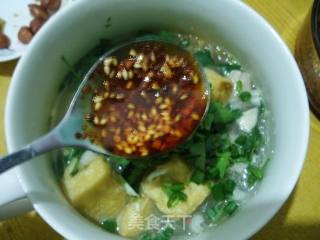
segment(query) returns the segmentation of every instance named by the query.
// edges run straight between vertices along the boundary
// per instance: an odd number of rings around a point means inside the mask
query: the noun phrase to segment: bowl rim
[[[303,80],[297,65],[289,49],[282,39],[269,23],[265,19],[249,6],[241,1],[227,0],[223,0],[237,6],[241,9],[261,22],[274,38],[278,44],[280,44],[283,50],[283,55],[286,55],[291,66],[296,69],[297,78],[299,78],[299,85],[301,88],[301,101],[305,108],[301,114],[303,116],[304,124],[302,127],[304,135],[301,138],[305,144],[301,148],[300,155],[296,157],[299,159],[295,173],[291,180],[287,184],[284,196],[282,200],[274,205],[273,210],[268,212],[256,222],[256,226],[246,232],[244,236],[246,239],[249,238],[263,227],[279,210],[288,198],[293,190],[301,173],[308,146],[309,130],[309,111],[307,97],[304,86]],[[18,86],[18,79],[19,73],[25,64],[27,64],[26,60],[33,47],[29,47],[28,51],[20,61],[13,76],[9,89],[5,111],[5,127],[6,131],[5,133],[9,151],[13,151],[17,147],[17,143],[11,131],[15,127],[11,123],[11,119],[10,115],[11,110],[14,105],[14,93]],[[63,236],[78,240],[79,234],[69,230],[60,223],[57,219],[53,218],[50,210],[40,204],[35,204],[34,207],[44,220]],[[54,20],[61,18],[65,15],[72,13],[73,9],[81,5],[86,0],[78,0],[67,9],[56,14]],[[29,188],[29,184],[25,181],[27,177],[23,170],[23,166],[19,166],[16,172],[21,185],[25,190]],[[41,32],[33,41],[32,46],[36,44],[42,35]],[[50,21],[45,27],[48,29],[56,21]]]

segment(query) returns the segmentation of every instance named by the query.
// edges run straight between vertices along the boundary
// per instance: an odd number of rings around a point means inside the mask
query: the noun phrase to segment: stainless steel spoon
[[[37,156],[47,152],[53,150],[65,147],[81,147],[103,155],[110,156],[115,155],[112,153],[107,151],[101,147],[92,143],[88,140],[80,139],[75,138],[76,133],[82,132],[85,121],[84,117],[86,113],[91,112],[87,109],[90,108],[91,97],[90,94],[83,94],[82,90],[88,83],[89,78],[99,64],[107,57],[111,55],[118,50],[130,44],[145,41],[149,41],[146,37],[141,40],[137,39],[117,46],[108,51],[100,58],[93,65],[85,76],[75,94],[65,115],[58,125],[45,135],[35,140],[21,149],[6,156],[0,158],[0,174],[11,168]],[[210,90],[210,86],[206,80],[204,73],[202,77],[204,81],[205,92],[208,101],[207,108],[202,117],[203,120],[209,106]],[[117,164],[109,161],[111,166],[114,170],[119,171]],[[201,68],[200,71],[202,73]]]

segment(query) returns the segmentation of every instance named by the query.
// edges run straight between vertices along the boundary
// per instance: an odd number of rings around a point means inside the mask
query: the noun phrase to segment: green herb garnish
[[[224,212],[229,215],[231,215],[237,210],[238,206],[238,204],[234,201],[229,201],[224,208]]]
[[[250,155],[258,150],[264,142],[263,136],[262,135],[258,128],[257,127],[253,129],[251,133],[247,134],[248,133],[241,134],[235,141],[235,143],[239,145],[239,151],[242,151],[244,156],[250,156]]]
[[[115,233],[117,232],[117,224],[116,220],[112,219],[108,219],[101,222],[101,224],[102,228],[108,231],[108,232]]]
[[[250,101],[252,96],[250,92],[246,91],[241,92],[239,95],[239,99],[240,97],[241,101],[245,102],[249,102]]]
[[[236,109],[231,109],[230,106],[224,106],[220,103],[216,102],[213,102],[213,113],[212,111],[213,117],[213,123],[220,124],[226,124],[231,123],[240,117],[242,113],[241,112],[240,110]]]
[[[183,192],[185,188],[184,184],[180,183],[165,183],[162,187],[162,189],[166,194],[168,197],[167,207],[170,208],[175,207],[179,202],[183,202],[187,200],[187,195]]]
[[[214,65],[214,61],[209,50],[205,49],[203,50],[201,50],[195,53],[194,56],[200,64],[204,67],[210,66]]]
[[[243,88],[243,84],[241,80],[238,80],[236,83],[236,90],[237,94],[240,94],[241,93]]]
[[[196,169],[193,172],[193,173],[190,180],[193,182],[195,182],[197,184],[202,184],[204,182],[205,178],[205,173],[203,171]]]
[[[156,233],[153,233],[149,231],[144,232],[138,239],[141,240],[170,240],[174,233],[174,229],[170,228],[172,227],[168,227]]]
[[[231,154],[230,152],[226,152],[218,155],[215,167],[215,169],[218,173],[218,175],[220,179],[224,178],[226,171],[230,165],[231,158]]]
[[[211,188],[212,194],[214,199],[218,200],[218,201],[226,199],[228,196],[232,195],[235,188],[236,184],[233,180],[227,179],[227,180],[219,182],[213,185],[212,190]]]

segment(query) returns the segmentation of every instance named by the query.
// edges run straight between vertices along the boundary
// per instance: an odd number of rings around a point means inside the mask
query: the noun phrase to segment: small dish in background
[[[26,49],[28,45],[23,43],[19,41],[18,36],[19,29],[23,26],[28,26],[33,18],[29,11],[28,4],[40,4],[40,1],[32,0],[20,0],[18,4],[16,1],[8,0],[2,0],[1,3],[0,14],[0,18],[4,23],[3,33],[10,39],[10,44],[9,48],[5,49],[0,49],[0,62],[8,61],[19,58],[23,54]],[[72,2],[72,0],[62,0],[61,3],[60,9],[64,8],[68,3]]]

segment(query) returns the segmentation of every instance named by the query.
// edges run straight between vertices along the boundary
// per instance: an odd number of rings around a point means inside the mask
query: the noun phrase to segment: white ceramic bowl
[[[267,169],[266,175],[256,195],[249,200],[235,215],[216,229],[202,233],[195,239],[246,239],[260,229],[278,210],[290,194],[297,180],[303,165],[308,141],[309,119],[308,103],[301,75],[289,50],[277,34],[266,21],[242,2],[233,0],[129,0],[88,1],[78,0],[71,6],[53,17],[32,42],[25,55],[18,64],[10,86],[5,114],[6,134],[9,150],[15,150],[48,130],[48,116],[56,96],[58,87],[68,70],[59,58],[64,54],[71,62],[75,62],[98,43],[99,38],[112,38],[131,33],[145,27],[161,29],[173,28],[187,32],[191,32],[210,39],[226,47],[246,64],[260,82],[274,116],[274,136],[273,141],[275,153]],[[105,232],[75,211],[68,203],[62,193],[54,176],[48,157],[44,156],[17,168],[17,174],[22,186],[38,212],[55,230],[68,239],[74,240],[79,239],[115,239],[120,238]],[[105,25],[107,17],[111,17],[111,27],[106,30]]]

